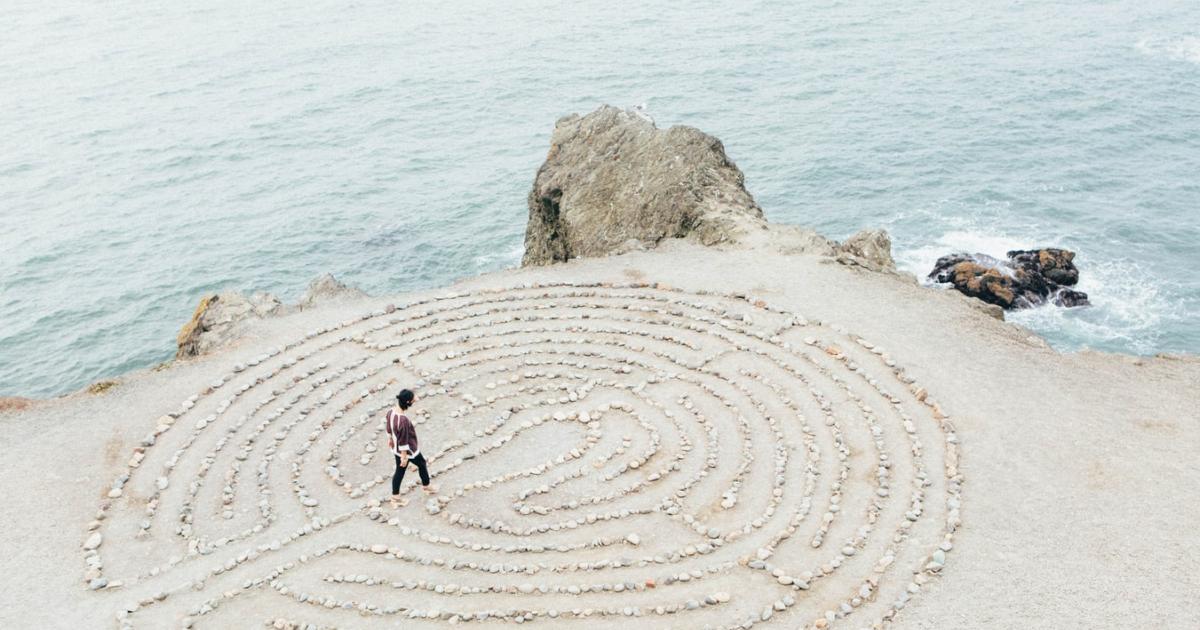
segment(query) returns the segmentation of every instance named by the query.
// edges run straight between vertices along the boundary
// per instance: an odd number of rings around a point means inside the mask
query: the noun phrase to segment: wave
[[[1148,56],[1166,58],[1174,60],[1200,64],[1200,37],[1192,36],[1184,36],[1164,39],[1143,39],[1138,41],[1135,46],[1137,50]]]
[[[926,276],[932,270],[937,259],[944,255],[956,252],[980,253],[1003,260],[1007,251],[1037,247],[1055,247],[1060,245],[1053,242],[1040,242],[1032,245],[1029,240],[1019,239],[1000,234],[965,229],[946,232],[931,242],[911,249],[901,249],[895,253],[896,263],[900,268],[913,273],[928,283]]]
[[[473,261],[478,274],[493,271],[498,268],[509,268],[519,266],[521,260],[524,253],[524,243],[522,239],[513,247],[506,249],[497,249],[474,257]]]
[[[1151,354],[1162,348],[1163,329],[1186,319],[1186,309],[1182,301],[1173,298],[1170,283],[1155,281],[1139,263],[1127,260],[1088,263],[1080,267],[1079,289],[1089,294],[1093,306],[1089,308],[1071,309],[1056,307],[1028,309],[1011,313],[1009,319],[1033,329],[1050,338],[1051,342],[1068,349],[1089,348],[1130,352],[1136,354]]]

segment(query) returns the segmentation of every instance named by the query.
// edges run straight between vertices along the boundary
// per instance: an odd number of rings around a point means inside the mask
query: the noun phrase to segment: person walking
[[[397,404],[388,410],[386,415],[385,426],[389,439],[389,447],[395,459],[395,469],[392,479],[391,507],[398,508],[407,505],[408,499],[400,497],[400,487],[409,463],[416,465],[424,492],[428,495],[434,495],[434,489],[431,485],[426,460],[420,451],[418,439],[414,426],[406,414],[415,402],[415,393],[408,389],[402,389],[396,398]]]

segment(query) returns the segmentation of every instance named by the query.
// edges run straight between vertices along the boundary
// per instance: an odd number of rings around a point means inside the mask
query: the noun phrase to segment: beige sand
[[[219,605],[192,619],[197,627],[260,627],[277,619],[335,627],[442,627],[454,611],[539,611],[538,627],[730,627],[753,617],[758,628],[822,625],[826,610],[835,613],[831,627],[864,628],[907,599],[892,628],[1200,628],[1200,361],[1059,353],[1018,327],[989,318],[963,300],[891,277],[829,264],[827,259],[752,251],[717,252],[677,242],[655,251],[486,275],[452,288],[462,292],[546,282],[658,282],[683,290],[644,291],[649,296],[682,296],[721,309],[732,303],[691,291],[745,291],[749,298],[734,309],[773,329],[787,316],[753,308],[754,301],[816,321],[837,323],[786,332],[760,357],[731,351],[706,364],[733,377],[715,390],[732,398],[737,414],[683,380],[645,385],[646,400],[657,400],[681,422],[680,435],[653,405],[620,388],[646,378],[605,369],[593,390],[551,375],[524,376],[526,386],[565,384],[563,390],[515,391],[502,359],[488,359],[446,373],[479,407],[426,386],[420,433],[447,505],[438,514],[415,499],[396,516],[367,503],[388,494],[375,478],[391,474],[386,453],[373,453],[375,419],[359,428],[359,413],[386,403],[387,392],[417,376],[411,372],[455,363],[447,354],[486,342],[491,331],[548,357],[563,335],[583,337],[604,355],[630,352],[629,346],[602,345],[630,334],[595,331],[628,325],[645,312],[622,310],[620,297],[597,297],[589,330],[555,333],[541,339],[498,322],[468,329],[483,336],[467,341],[429,323],[441,346],[413,359],[413,367],[392,363],[421,337],[398,329],[365,333],[361,324],[349,325],[369,342],[402,340],[394,349],[365,353],[353,339],[321,351],[247,394],[222,414],[210,408],[233,393],[233,386],[330,334],[237,374],[163,431],[116,499],[105,499],[138,445],[168,411],[270,347],[361,315],[445,290],[324,307],[264,323],[240,344],[209,358],[131,375],[105,394],[71,396],[1,417],[0,554],[5,558],[0,627],[177,627],[209,601]],[[571,450],[588,427],[571,419],[504,428],[477,439],[471,432],[489,425],[502,403],[575,413],[603,400],[631,400],[651,430],[612,407],[592,427],[590,451],[547,472],[471,488],[471,482],[524,469]],[[643,481],[644,485],[603,504],[619,510],[652,509],[671,494],[663,482],[709,469],[684,499],[681,512],[701,516],[696,528],[678,515],[631,513],[577,528],[520,536],[479,527],[489,517],[519,529],[588,511],[567,504]],[[809,368],[812,390],[830,399],[848,457],[838,459],[835,434],[798,380],[786,380],[768,359],[785,343],[847,388]],[[805,417],[820,451],[809,510],[772,552],[767,571],[744,566],[767,537],[802,512],[806,438],[798,429]],[[657,351],[696,361],[680,371],[704,383],[711,375],[697,370],[706,351],[723,352],[724,340],[679,327],[696,352],[654,337],[632,341],[646,361],[662,361]],[[949,426],[961,448],[961,524],[943,566],[926,569],[953,518],[944,429]],[[874,411],[892,466],[890,498],[873,495],[878,489],[869,419],[846,396],[857,396]],[[882,358],[837,332],[841,326],[883,348],[949,417],[948,423],[896,380]],[[97,556],[103,564],[102,590],[89,590],[83,546],[101,503],[109,502]],[[294,593],[437,613],[437,620],[297,603]],[[514,291],[521,313],[563,317],[581,311],[570,300]],[[498,546],[606,541],[594,548],[517,552],[422,539],[415,531]],[[926,500],[907,535],[893,538],[906,519],[915,471],[929,472]],[[842,506],[818,547],[813,546],[840,466],[850,473],[839,492]],[[308,392],[235,458],[245,439],[283,400]],[[780,443],[788,454],[786,485],[771,504],[772,472]],[[791,410],[749,373],[773,374],[799,406]],[[189,555],[186,537],[237,539],[210,552]],[[620,592],[567,593],[569,584],[630,584]],[[539,493],[576,461],[591,472]],[[682,471],[646,482],[649,473],[679,454]],[[327,370],[367,357],[362,365],[307,390]],[[263,532],[235,535],[258,521],[264,500],[272,517]],[[841,548],[861,533],[874,504],[876,522],[849,555]],[[765,415],[730,387],[740,382],[764,402]],[[256,477],[272,439],[281,444],[265,478]],[[330,479],[328,454],[360,497]],[[188,500],[190,484],[210,451],[214,462]],[[630,558],[631,565],[587,570],[577,564]],[[404,588],[404,579],[426,581],[457,593]],[[359,401],[362,388],[396,378],[395,385]],[[255,415],[248,405],[279,389],[282,395]],[[425,566],[411,559],[460,560],[477,566]],[[512,592],[462,594],[463,586],[501,586]],[[192,506],[192,529],[177,534],[183,507]],[[764,526],[747,524],[769,505],[779,505]],[[306,523],[330,523],[291,541],[288,536]],[[292,459],[310,437],[314,441],[293,476]],[[488,443],[515,429],[513,442],[488,452]],[[690,544],[692,554],[640,562]],[[517,505],[551,507],[550,515],[521,514]],[[538,407],[548,397],[575,395],[581,400]],[[894,565],[875,572],[878,560],[897,548]],[[668,578],[695,569],[703,576],[679,583]],[[872,382],[898,396],[896,405],[880,397]],[[163,468],[177,449],[185,450],[170,474]],[[482,445],[478,456],[454,466],[458,456]],[[782,441],[774,440],[765,417],[775,417]],[[312,557],[339,544],[367,545]],[[362,574],[385,584],[344,583]],[[154,516],[145,515],[150,497],[162,500]],[[921,442],[921,458],[910,457],[908,442]],[[494,619],[468,622],[490,627],[514,622]],[[680,400],[696,399],[693,419]],[[695,552],[706,541],[719,541],[708,553]],[[876,575],[879,585],[856,595]]]

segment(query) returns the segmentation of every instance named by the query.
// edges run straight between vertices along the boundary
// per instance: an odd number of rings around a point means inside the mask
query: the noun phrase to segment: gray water
[[[0,394],[52,395],[172,357],[174,335],[204,292],[225,288],[268,290],[294,300],[312,277],[325,270],[372,293],[400,292],[518,264],[526,215],[524,200],[557,117],[607,104],[645,104],[660,126],[690,124],[720,137],[771,221],[810,225],[834,238],[874,225],[890,229],[901,266],[922,275],[937,256],[959,248],[1001,255],[1007,248],[1055,245],[1075,249],[1091,309],[1044,308],[1014,316],[1064,350],[1091,348],[1120,352],[1200,351],[1200,275],[1200,2],[938,2],[414,2],[192,3],[116,0],[109,2],[5,2],[0,9],[0,310]]]

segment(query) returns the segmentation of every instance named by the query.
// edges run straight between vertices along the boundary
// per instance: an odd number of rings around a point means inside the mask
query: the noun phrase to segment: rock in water
[[[1064,307],[1091,306],[1087,294],[1084,292],[1068,289],[1061,289],[1052,295],[1052,300],[1055,305]]]
[[[1086,293],[1066,288],[1078,283],[1078,270],[1073,263],[1075,253],[1064,249],[1046,248],[1034,250],[1015,250],[1006,253],[1007,260],[1002,261],[985,255],[958,253],[940,257],[928,277],[940,283],[948,283],[964,294],[1007,309],[1027,308],[1050,302],[1060,306],[1071,307],[1089,305]]]
[[[1052,248],[1035,250],[1016,250],[1005,253],[1011,265],[1043,276],[1051,283],[1066,286],[1073,286],[1078,282],[1079,276],[1078,271],[1073,262],[1076,253],[1068,250]]]
[[[550,264],[582,256],[599,256],[653,246],[667,238],[690,238],[707,245],[737,241],[747,233],[767,229],[762,210],[744,186],[744,175],[727,156],[720,140],[686,125],[659,130],[649,118],[606,105],[585,116],[571,115],[557,121],[547,158],[539,170],[528,198],[529,216],[525,238],[524,266]]]

